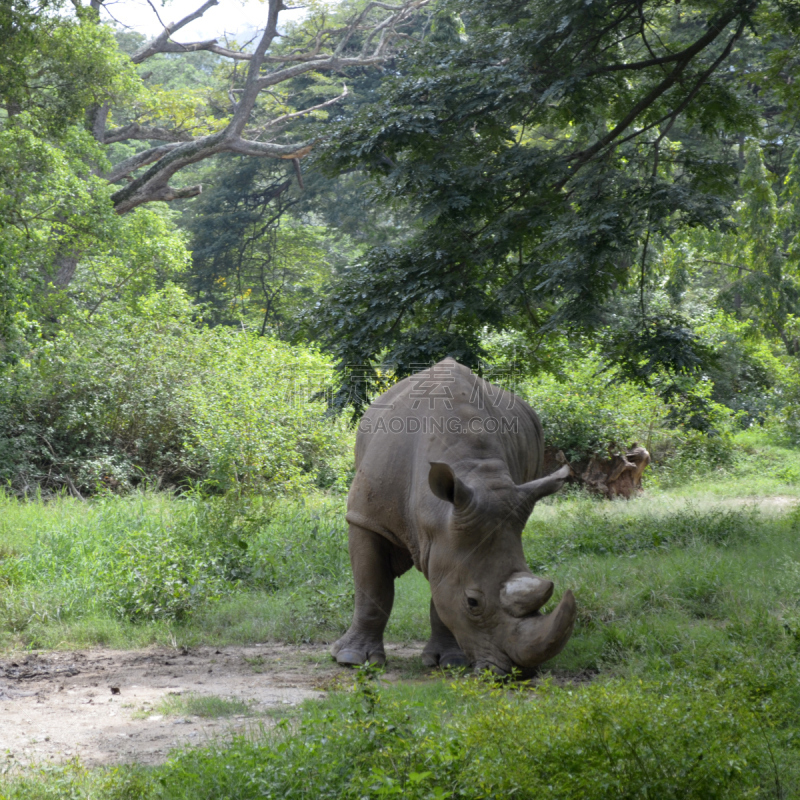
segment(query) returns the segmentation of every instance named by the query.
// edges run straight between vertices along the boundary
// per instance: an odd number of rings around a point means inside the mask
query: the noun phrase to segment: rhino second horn
[[[506,612],[515,617],[523,617],[538,611],[550,598],[554,589],[554,585],[552,581],[541,579],[523,572],[514,574],[502,587],[500,593],[500,604]]]
[[[558,606],[549,615],[537,615],[520,619],[517,624],[511,639],[507,644],[506,652],[515,664],[523,669],[535,667],[557,655],[565,646],[571,635],[577,613],[576,603],[572,591],[566,590]]]

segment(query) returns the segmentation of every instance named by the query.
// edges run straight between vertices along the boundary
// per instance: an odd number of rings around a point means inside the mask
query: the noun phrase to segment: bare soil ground
[[[0,765],[33,765],[45,762],[62,762],[77,757],[86,767],[124,763],[156,764],[164,761],[172,749],[275,724],[282,711],[309,698],[320,698],[332,685],[352,683],[353,675],[332,662],[325,646],[295,646],[268,644],[243,647],[205,647],[180,650],[157,648],[135,651],[96,649],[80,652],[32,652],[0,659]],[[169,694],[189,694],[245,701],[250,705],[248,713],[226,718],[177,717],[158,714],[158,703]],[[414,669],[423,645],[409,647],[387,644],[388,667],[386,678],[392,681]]]

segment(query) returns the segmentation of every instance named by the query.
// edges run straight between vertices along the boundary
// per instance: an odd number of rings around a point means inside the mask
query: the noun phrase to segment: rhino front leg
[[[353,621],[347,633],[333,644],[330,652],[341,665],[384,664],[386,659],[383,642],[383,634],[391,612],[394,598],[394,578],[406,571],[412,564],[410,555],[401,550],[382,536],[350,523],[349,528],[349,549],[355,585],[355,607]]]
[[[430,667],[438,666],[443,668],[469,666],[469,661],[451,631],[444,624],[439,617],[432,599],[430,605],[431,636],[422,654],[423,665]]]

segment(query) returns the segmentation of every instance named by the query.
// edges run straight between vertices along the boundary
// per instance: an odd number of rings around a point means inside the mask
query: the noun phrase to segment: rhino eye
[[[474,590],[467,590],[466,594],[467,610],[472,614],[478,614],[482,613],[484,606],[484,600],[483,595],[480,591]]]

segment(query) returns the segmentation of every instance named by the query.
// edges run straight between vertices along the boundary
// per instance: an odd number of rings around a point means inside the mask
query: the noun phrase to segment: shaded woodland
[[[258,35],[250,42],[188,40],[182,31],[211,1],[150,40],[110,24],[101,3],[13,0],[0,11],[5,50],[0,66],[0,282],[0,476],[14,492],[65,490],[77,494],[147,485],[257,486],[280,493],[299,474],[316,486],[347,486],[348,421],[392,381],[448,354],[527,397],[542,413],[550,447],[582,462],[622,453],[637,441],[657,463],[712,468],[731,459],[734,432],[756,425],[782,444],[795,442],[800,388],[800,179],[797,8],[785,2],[497,2],[482,10],[456,0],[315,4],[301,20],[284,24],[279,0],[264,5]],[[281,442],[261,448],[262,431],[242,408],[256,397]],[[302,409],[318,433],[301,434],[308,421],[289,425],[290,409]]]

